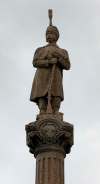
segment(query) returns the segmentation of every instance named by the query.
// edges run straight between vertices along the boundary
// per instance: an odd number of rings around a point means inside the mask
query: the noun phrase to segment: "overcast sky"
[[[28,148],[26,145],[26,137],[24,128],[25,124],[35,120],[36,115],[38,112],[36,105],[29,101],[32,82],[34,76],[35,70],[32,66],[32,58],[36,48],[45,45],[45,31],[48,24],[48,9],[51,8],[54,10],[54,15],[53,22],[59,29],[60,33],[59,46],[68,50],[71,63],[71,71],[64,71],[64,93],[65,99],[61,106],[61,110],[64,114],[64,120],[74,124],[75,138],[75,142],[71,154],[66,157],[65,162],[65,184],[85,184],[89,183],[94,184],[100,184],[100,111],[99,113],[100,105],[100,0],[0,0],[0,121],[1,125],[0,130],[0,183],[5,184],[35,184],[35,158],[28,152]]]

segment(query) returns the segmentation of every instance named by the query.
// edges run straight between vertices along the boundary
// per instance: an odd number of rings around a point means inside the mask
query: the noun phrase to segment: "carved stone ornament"
[[[46,116],[42,119],[38,119],[37,121],[29,123],[25,128],[26,130],[26,140],[27,144],[30,149],[30,152],[36,157],[39,153],[47,151],[56,151],[61,152],[65,155],[69,153],[70,153],[70,149],[73,144],[73,125],[66,122],[61,121],[61,120],[49,115],[44,115]]]

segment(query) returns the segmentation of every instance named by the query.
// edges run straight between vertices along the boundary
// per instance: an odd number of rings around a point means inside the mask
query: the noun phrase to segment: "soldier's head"
[[[51,25],[47,27],[46,34],[46,41],[49,43],[56,43],[59,37],[59,32],[57,28],[57,27]]]

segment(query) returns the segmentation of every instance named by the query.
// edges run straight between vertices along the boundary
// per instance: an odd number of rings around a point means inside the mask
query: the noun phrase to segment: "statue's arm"
[[[48,67],[48,60],[46,59],[41,58],[40,53],[40,49],[42,48],[38,48],[35,53],[33,59],[32,64],[33,62],[33,66],[37,68],[40,67],[40,68],[44,67]]]
[[[63,50],[63,52],[60,57],[59,56],[58,62],[60,66],[61,67],[63,68],[61,69],[69,70],[71,65],[70,62],[68,54],[69,53],[65,50]]]
[[[41,68],[44,67],[42,68],[47,67],[48,67],[48,60],[44,59],[40,59],[34,60],[34,57],[33,59],[33,66],[37,68],[39,67]]]

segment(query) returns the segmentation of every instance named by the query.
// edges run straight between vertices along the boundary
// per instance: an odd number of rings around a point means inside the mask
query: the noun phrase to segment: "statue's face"
[[[51,29],[49,29],[46,34],[46,41],[49,43],[54,43],[55,41],[55,44],[57,40],[57,36],[55,32]]]

